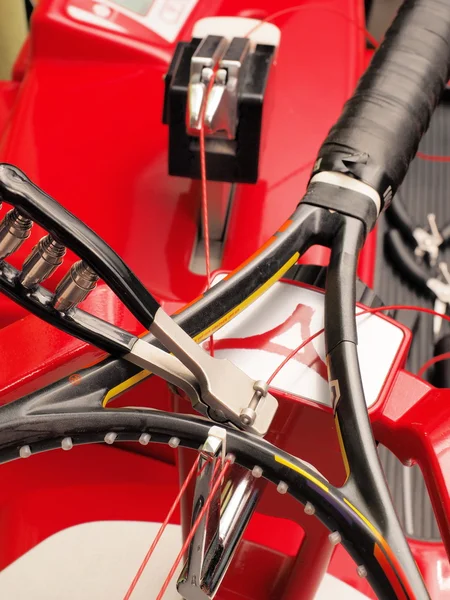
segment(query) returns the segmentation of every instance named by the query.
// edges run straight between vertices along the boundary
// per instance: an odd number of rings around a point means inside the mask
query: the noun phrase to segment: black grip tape
[[[431,117],[448,79],[450,56],[450,0],[406,0],[400,10],[352,97],[345,105],[342,115],[330,131],[319,152],[313,174],[322,171],[339,171],[350,175],[370,185],[379,192],[383,208],[387,206],[404,178],[422,137],[428,128]]]

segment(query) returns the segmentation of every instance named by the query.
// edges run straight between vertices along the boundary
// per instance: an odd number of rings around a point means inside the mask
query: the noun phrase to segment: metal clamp
[[[238,91],[240,83],[240,77],[244,62],[250,50],[250,40],[243,38],[234,38],[231,42],[219,65],[214,84],[207,100],[205,112],[205,123],[208,133],[226,137],[230,139],[235,139],[238,122]]]
[[[248,523],[255,509],[265,483],[259,472],[258,477],[236,465],[222,487],[223,493],[218,492],[210,506],[209,512],[201,522],[190,545],[187,561],[178,581],[177,590],[185,600],[211,600],[215,596]],[[219,432],[227,433],[219,427],[212,427],[202,451],[194,495],[192,523],[194,523],[210,491],[213,481],[213,476],[220,453],[225,451],[226,437]]]
[[[212,36],[207,37],[200,43],[191,60],[191,67],[188,97],[188,115],[189,133],[194,133],[200,130],[203,103],[206,103],[204,121],[207,133],[235,140],[238,121],[238,94],[242,69],[244,62],[250,51],[251,43],[247,38],[233,38],[229,43],[224,37]],[[206,92],[214,70],[216,70],[215,80],[207,99]]]
[[[246,23],[244,28],[232,28],[236,25],[216,27],[207,19],[208,23],[196,32],[190,42],[179,42],[177,46],[165,77],[165,93],[163,111],[163,121],[169,128],[168,167],[170,175],[197,179],[201,177],[200,144],[198,138],[202,129],[206,138],[205,145],[208,181],[235,183],[256,183],[259,175],[260,152],[264,118],[264,106],[268,98],[272,69],[280,36],[263,35],[253,39],[247,35],[255,27],[255,23]],[[228,31],[236,31],[235,36],[228,36]]]
[[[224,37],[210,35],[200,43],[191,60],[190,77],[188,97],[188,119],[189,133],[195,132],[200,130],[203,105],[206,99],[206,94],[209,82],[218,63],[227,48],[228,43]]]
[[[205,560],[205,553],[212,543],[217,543],[217,534],[220,518],[220,488],[216,491],[216,496],[211,503],[209,510],[204,516],[197,529],[190,545],[187,563],[183,574],[178,581],[177,588],[181,596],[187,600],[209,599],[209,596],[201,591],[202,573]],[[214,478],[219,457],[221,456],[224,439],[216,435],[214,431],[210,430],[208,437],[201,451],[194,496],[192,519],[194,524],[209,495],[214,482]]]
[[[278,408],[278,402],[268,391],[266,382],[256,382],[231,362],[225,359],[213,358],[208,354],[161,309],[159,309],[152,325],[152,331],[168,350],[175,355],[183,368],[189,372],[189,383],[193,375],[200,390],[199,396],[210,418],[219,422],[228,422],[257,435],[265,435],[268,430]],[[142,344],[150,346],[139,339],[132,349],[128,359],[133,361],[133,357],[143,350]],[[251,409],[252,413],[247,415],[246,409]],[[196,406],[197,410],[201,408]]]

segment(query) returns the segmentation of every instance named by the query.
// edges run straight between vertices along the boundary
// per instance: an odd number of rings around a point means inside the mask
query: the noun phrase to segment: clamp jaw
[[[208,36],[199,45],[191,61],[190,81],[188,91],[188,132],[193,135],[198,134],[201,126],[202,107],[205,103],[204,120],[205,130],[207,134],[232,140],[236,139],[238,120],[238,96],[242,70],[251,48],[251,43],[249,39],[241,38],[233,38],[229,44],[224,37],[216,36]],[[209,83],[215,71],[215,80],[210,92],[206,98]]]
[[[270,74],[277,46],[264,43],[257,43],[245,34],[244,28],[243,34],[234,36],[210,33],[200,38],[195,37],[189,42],[179,42],[165,78],[165,96],[163,122],[169,126],[169,174],[198,179],[200,175],[199,144],[198,138],[203,114],[204,120],[207,175],[208,180],[236,183],[255,183],[258,179],[259,155],[263,122],[263,107]],[[247,33],[255,26],[253,20],[241,19],[247,23]],[[208,94],[208,87],[214,73],[214,82]]]
[[[220,522],[221,498],[221,491],[218,489],[208,511],[201,520],[190,545],[187,562],[177,584],[177,589],[180,595],[187,600],[210,600],[211,597],[203,584],[209,554],[215,555],[218,544],[218,534]],[[195,523],[210,493],[221,454],[225,454],[226,432],[222,429],[223,435],[221,435],[220,428],[214,426],[210,431],[207,439],[201,450],[193,502],[192,525]]]
[[[189,86],[188,91],[187,128],[189,132],[198,134],[201,127],[202,108],[207,99],[207,92],[209,83],[226,49],[227,45],[226,38],[219,36],[209,36],[200,42],[191,60]]]
[[[245,530],[253,514],[265,485],[261,470],[258,466],[251,472],[245,472],[241,467],[234,465],[232,470],[223,483],[222,492],[216,492],[208,510],[198,525],[190,544],[186,563],[178,579],[177,588],[180,595],[186,600],[210,600],[214,598]],[[206,501],[214,484],[218,467],[223,464],[226,451],[226,430],[215,426],[210,429],[208,437],[201,451],[193,500],[192,525],[196,522],[199,514]],[[228,460],[233,461],[232,456],[228,454]]]

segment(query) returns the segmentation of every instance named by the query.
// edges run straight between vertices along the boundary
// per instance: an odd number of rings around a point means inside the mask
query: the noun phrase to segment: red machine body
[[[188,268],[198,234],[200,183],[167,175],[167,129],[162,125],[163,79],[177,42],[190,39],[194,23],[204,16],[229,15],[265,18],[281,7],[269,0],[153,0],[137,14],[122,6],[126,3],[106,0],[41,0],[33,16],[30,36],[16,64],[12,81],[0,83],[0,161],[15,164],[40,186],[99,233],[120,254],[170,313],[192,300],[204,287],[206,279]],[[270,84],[270,109],[265,112],[259,183],[237,187],[223,250],[221,269],[230,271],[257,249],[293,211],[304,191],[318,146],[349,96],[366,64],[363,4],[360,0],[334,0],[325,4],[311,0],[296,11],[280,17],[281,43]],[[143,456],[133,448],[86,447],[69,455],[55,452],[2,466],[0,568],[4,567],[44,539],[65,527],[94,520],[161,520],[178,487],[178,466],[173,452],[163,447]],[[311,599],[325,569],[371,596],[368,585],[356,575],[355,566],[340,548],[333,555],[324,528],[313,519],[306,520],[301,507],[268,491],[253,519],[218,597],[222,600],[237,598]],[[434,389],[403,370],[410,334],[404,330],[405,340],[371,414],[376,438],[404,461],[413,459],[422,465],[440,523],[446,530],[445,542],[450,549],[448,521],[450,513],[450,483],[447,465],[449,418],[444,411],[450,392]],[[0,402],[5,403],[101,359],[103,353],[56,330],[0,296]],[[336,484],[343,472],[330,408],[287,394],[279,394],[281,423],[274,440],[287,450],[314,464]],[[443,545],[412,542],[414,552],[434,599],[450,597],[450,570]],[[114,401],[124,405],[148,405],[167,409],[179,403],[159,380],[153,379],[133,388]],[[87,300],[89,310],[137,333],[140,328],[105,287],[100,286]],[[372,233],[360,258],[359,275],[370,286],[373,281],[376,237]],[[314,247],[301,261],[326,265],[328,250]],[[13,255],[20,264],[30,247]],[[34,242],[41,236],[36,226],[32,233]],[[297,4],[289,0],[281,8]],[[245,581],[238,575],[245,568]]]

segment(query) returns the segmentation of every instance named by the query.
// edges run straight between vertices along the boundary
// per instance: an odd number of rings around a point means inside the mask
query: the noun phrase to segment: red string
[[[268,188],[268,191],[272,191],[274,189],[278,187],[296,175],[304,171],[313,165],[315,161],[311,160],[292,171],[273,184]]]
[[[198,467],[200,459],[200,453],[196,459],[186,479],[180,489],[178,494],[158,532],[138,570],[127,592],[124,597],[124,600],[129,600],[136,586],[154,551],[168,523],[179,503],[181,498],[194,475]]]
[[[210,247],[209,230],[208,205],[207,185],[206,162],[205,139],[205,116],[207,100],[210,92],[214,84],[215,78],[215,73],[213,73],[208,84],[202,105],[200,115],[200,129],[199,133],[200,155],[201,184],[202,198],[202,220],[203,232],[205,240],[205,250],[206,274],[208,289],[211,284]]]
[[[209,81],[203,101],[200,114],[200,129],[199,133],[200,155],[201,185],[202,227],[203,225],[203,231],[205,254],[207,289],[211,288],[211,273],[210,250],[209,224],[208,207],[207,183],[206,162],[205,137],[205,116],[207,101],[215,80],[215,73],[213,72]],[[210,337],[210,355],[214,357],[214,340],[212,334]]]
[[[450,359],[450,352],[446,352],[448,353],[443,353],[432,358],[425,362],[418,371],[417,374],[421,378],[425,372],[432,366],[437,363],[441,361]]]
[[[304,347],[311,342],[322,333],[323,333],[324,329],[321,329],[312,335],[304,341],[296,348],[289,353],[272,374],[267,380],[267,384],[270,385],[273,380],[290,360]]]
[[[365,34],[366,38],[374,47],[374,48],[378,48],[380,45],[380,43],[368,30],[364,29]]]
[[[309,0],[308,2],[280,10],[272,14],[258,22],[244,37],[248,37],[261,26],[266,23],[272,22],[285,15],[297,12],[306,9],[316,9],[319,7],[324,7],[326,11],[337,15],[349,22],[356,25],[357,29],[364,32],[367,38],[375,47],[379,47],[379,42],[361,25],[356,20],[352,19],[345,13],[330,6],[330,3],[324,2],[317,2],[313,3]]]
[[[196,531],[204,517],[217,491],[222,483],[223,479],[231,465],[231,461],[227,460],[218,474],[217,473],[217,464],[214,473],[216,476],[215,482],[211,489],[210,493],[198,515],[196,520],[179,553],[156,599],[157,600],[162,600],[165,592],[169,584],[172,579],[179,564],[186,552],[194,536]]]
[[[259,28],[264,24],[271,22],[275,20],[284,15],[294,13],[302,9],[309,8],[314,8],[318,5],[323,5],[327,6],[328,3],[318,3],[313,6],[307,5],[311,3],[309,2],[304,3],[306,4],[302,4],[280,10],[272,14],[261,20],[251,28],[245,36],[247,38],[255,32]]]
[[[450,317],[446,315],[438,313],[438,312],[432,309],[418,306],[398,305],[391,305],[372,308],[367,308],[355,314],[358,316],[369,313],[372,314],[393,310],[408,310],[421,312],[441,317],[450,322]],[[322,328],[305,340],[288,354],[268,379],[266,383],[270,384],[273,380],[290,360],[303,348],[324,332],[324,328]],[[423,369],[428,363],[427,363],[421,368]]]
[[[440,155],[434,155],[426,154],[422,152],[418,151],[415,155],[422,160],[430,161],[435,162],[450,162],[450,156]]]

